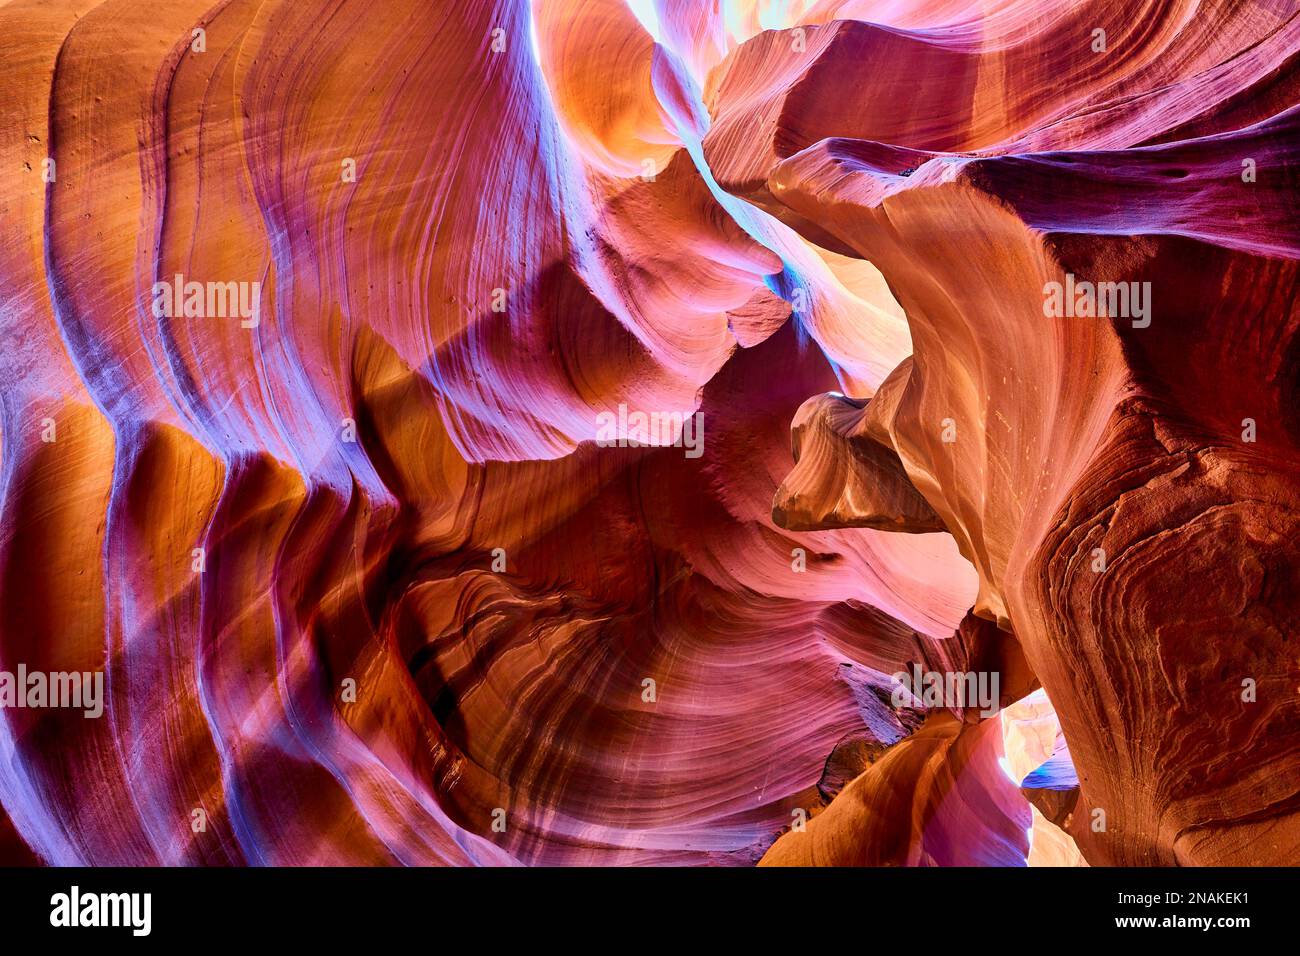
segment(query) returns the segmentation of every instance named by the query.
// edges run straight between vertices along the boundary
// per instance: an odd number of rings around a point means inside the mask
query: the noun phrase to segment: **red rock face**
[[[386,3],[259,0],[207,3],[0,2],[0,58],[13,82],[0,102],[0,379],[0,759],[0,861],[69,864],[531,864],[1016,865],[1044,863],[1294,863],[1300,832],[1300,674],[1291,632],[1300,613],[1296,188],[1298,15],[1287,4],[1235,3],[798,2],[779,21],[751,2]],[[102,677],[102,711],[3,696],[17,669]],[[961,699],[901,684],[896,674],[997,677]]]
[[[903,468],[981,575],[976,612],[1013,632],[1056,707],[1079,778],[1078,808],[1064,822],[1092,863],[1293,863],[1300,826],[1296,665],[1290,637],[1297,615],[1296,257],[1300,232],[1287,208],[1296,191],[1297,113],[1243,105],[1282,84],[1278,75],[1258,73],[1265,49],[1293,50],[1297,22],[1238,5],[1224,4],[1167,40],[1167,51],[1137,77],[1113,61],[1076,93],[1095,115],[1046,118],[1014,98],[991,128],[957,112],[943,128],[897,127],[898,114],[845,113],[832,66],[874,53],[886,61],[920,62],[893,36],[847,22],[818,29],[814,63],[761,93],[727,94],[782,49],[776,38],[740,50],[722,83],[706,154],[730,157],[728,184],[813,236],[827,235],[879,266],[908,316],[915,353],[881,387],[853,431],[898,454]],[[1261,46],[1233,64],[1182,63],[1175,55],[1197,32],[1252,21]],[[1092,308],[1068,291],[1081,283],[1116,283],[1133,298]],[[908,36],[931,56],[954,56],[982,71],[984,55],[941,40]],[[1053,32],[990,54],[1011,72]],[[748,121],[763,131],[744,154],[727,131]],[[1229,73],[1238,85],[1219,117],[1213,108]],[[1146,123],[1135,129],[1133,97],[1145,101]],[[845,446],[826,455],[842,469],[853,453]],[[1053,293],[1080,307],[1052,315]],[[871,473],[878,498],[896,484]]]

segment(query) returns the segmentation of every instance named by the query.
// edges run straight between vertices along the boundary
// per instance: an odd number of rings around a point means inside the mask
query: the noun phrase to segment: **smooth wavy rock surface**
[[[1288,645],[1297,615],[1297,351],[1296,266],[1297,111],[1291,107],[1262,119],[1240,109],[1253,90],[1273,96],[1295,44],[1295,15],[1238,4],[1151,5],[1170,15],[1160,61],[1135,72],[1099,53],[1097,61],[1118,72],[1071,90],[1089,110],[1079,119],[1012,110],[987,131],[951,115],[944,128],[896,133],[897,118],[843,117],[835,69],[880,40],[870,27],[838,23],[794,83],[747,84],[742,53],[719,89],[720,112],[772,132],[772,153],[728,149],[727,123],[714,124],[705,151],[763,167],[761,185],[736,170],[718,178],[795,224],[809,223],[880,267],[908,317],[915,353],[885,381],[866,410],[862,431],[889,446],[981,576],[976,612],[1013,629],[1059,716],[1081,787],[1071,832],[1090,861],[1105,863],[1294,863],[1300,822],[1296,663]],[[1050,287],[1077,283],[1121,283],[1146,305],[1052,317]],[[1219,66],[1173,54],[1234,26],[1250,48]],[[911,36],[906,41],[978,58],[950,36]],[[1235,85],[1221,122],[1209,107],[1230,77]],[[786,98],[794,90],[826,111],[795,109]],[[1129,115],[1145,100],[1146,123]],[[996,56],[1015,57],[1027,38]]]
[[[414,2],[0,0],[0,326],[0,862],[110,865],[525,864],[1011,865],[1296,863],[1300,834],[1300,552],[1299,312],[1300,12],[1278,2],[959,0],[617,0]],[[3,674],[102,674],[102,712],[6,699]],[[899,674],[996,677],[987,700],[932,698]],[[1078,283],[1116,283],[1108,299],[1075,299]]]

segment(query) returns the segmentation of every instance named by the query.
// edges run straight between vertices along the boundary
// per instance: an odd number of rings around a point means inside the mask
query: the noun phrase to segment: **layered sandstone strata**
[[[1294,862],[1300,804],[1297,527],[1297,13],[1274,3],[800,0],[778,14],[757,1],[385,2],[0,0],[0,325],[0,670],[103,671],[108,702],[100,719],[69,708],[0,710],[0,855],[57,864],[682,863],[941,864]],[[997,673],[999,706],[1031,698],[1014,719],[898,695],[894,673]],[[691,447],[671,428],[604,441],[602,422],[691,422]],[[1115,283],[1087,311],[1080,284]]]

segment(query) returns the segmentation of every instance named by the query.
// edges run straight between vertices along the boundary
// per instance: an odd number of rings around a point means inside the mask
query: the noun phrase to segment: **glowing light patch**
[[[1010,766],[1008,759],[1004,756],[999,756],[998,761],[999,765],[1009,780],[1014,783],[1017,787],[1022,783],[1014,774]]]
[[[625,0],[629,8],[641,24],[657,43],[663,43],[662,32],[654,0]]]
[[[744,21],[739,0],[727,0],[724,4],[724,21],[729,36],[734,40],[741,41],[747,38],[745,34]]]
[[[760,6],[758,17],[760,25],[763,29],[783,29],[791,24],[792,18],[790,8],[791,4],[790,0],[770,0]]]
[[[541,57],[539,40],[536,25],[536,15],[530,11],[529,22],[529,37],[531,53],[536,64],[541,67]]]

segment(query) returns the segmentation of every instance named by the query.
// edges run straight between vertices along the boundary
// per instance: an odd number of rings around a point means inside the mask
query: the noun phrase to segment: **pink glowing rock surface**
[[[1300,863],[1300,668],[1291,637],[1300,614],[1300,352],[1297,309],[1300,16],[1291,3],[1172,0],[840,0],[773,5],[746,0],[412,2],[0,0],[0,323],[0,464],[0,670],[104,673],[104,715],[51,707],[0,708],[0,861],[60,864],[524,864],[1023,865]],[[899,698],[894,673],[998,674],[1000,717],[963,702]],[[1047,315],[1049,288],[1136,282],[1134,297],[1081,315]],[[1067,759],[1078,786],[1042,767]],[[159,283],[183,293],[160,307]]]

